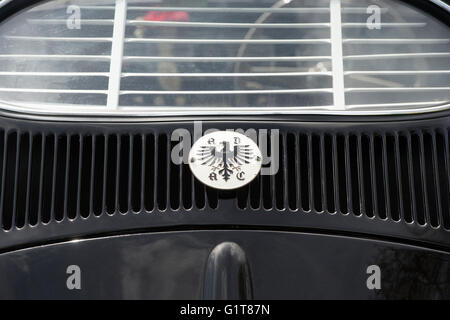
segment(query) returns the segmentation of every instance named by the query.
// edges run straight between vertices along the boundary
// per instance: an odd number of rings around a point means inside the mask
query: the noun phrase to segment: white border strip
[[[116,0],[114,23],[111,54],[110,69],[110,74],[108,88],[107,109],[114,110],[118,108],[120,91],[120,87],[122,66],[125,32],[127,12],[127,0]]]
[[[341,4],[340,0],[330,0],[330,19],[331,31],[330,29],[331,41],[332,69],[333,73],[333,100],[335,109],[341,110],[345,110],[344,72],[343,59],[342,33],[341,10]]]

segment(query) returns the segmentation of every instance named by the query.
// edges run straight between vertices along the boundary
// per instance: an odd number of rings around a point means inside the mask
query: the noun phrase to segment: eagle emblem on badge
[[[204,136],[195,142],[189,154],[189,163],[191,170],[196,178],[205,184],[214,188],[228,190],[238,188],[251,182],[258,174],[261,168],[262,159],[260,150],[254,141],[246,136],[237,132],[221,131],[217,131]]]

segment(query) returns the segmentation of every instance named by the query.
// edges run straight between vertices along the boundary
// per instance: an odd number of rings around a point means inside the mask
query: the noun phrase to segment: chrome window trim
[[[0,101],[0,111],[8,111],[17,114],[42,116],[68,116],[87,117],[90,119],[94,119],[98,117],[123,117],[128,118],[176,116],[218,116],[225,115],[229,116],[250,115],[318,115],[343,116],[378,116],[401,115],[428,114],[441,111],[450,110],[450,102],[445,102],[425,108],[414,108],[396,109],[387,111],[379,110],[337,110],[329,109],[329,106],[319,107],[316,106],[307,108],[303,107],[270,107],[261,108],[247,107],[240,107],[238,111],[234,107],[223,108],[218,107],[205,110],[205,107],[167,107],[166,111],[159,107],[121,107],[117,109],[111,110],[104,107],[100,108],[93,106],[74,107],[66,104],[64,108],[59,105],[57,110],[50,112],[40,108],[33,108],[30,103],[25,107],[17,106]],[[412,102],[409,106],[414,105]]]
[[[446,11],[450,12],[450,5],[445,3],[444,1],[440,0],[428,0],[431,2],[437,5],[443,9],[448,10]]]

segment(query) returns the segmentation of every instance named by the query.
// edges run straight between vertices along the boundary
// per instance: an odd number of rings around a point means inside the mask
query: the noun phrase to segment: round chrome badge
[[[196,178],[206,185],[217,189],[228,190],[239,188],[251,182],[258,174],[261,169],[262,163],[262,155],[257,145],[253,140],[242,134],[236,132],[226,131],[218,131],[205,135],[196,141],[192,147],[189,154],[189,162],[190,168]]]

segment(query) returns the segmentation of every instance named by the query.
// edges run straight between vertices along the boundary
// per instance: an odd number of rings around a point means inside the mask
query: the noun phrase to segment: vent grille
[[[171,2],[146,5],[124,0],[104,2],[100,5],[87,5],[80,0],[78,8],[81,14],[80,25],[69,28],[67,5],[65,1],[51,1],[38,6],[7,21],[1,26],[0,62],[0,99],[13,105],[6,106],[18,110],[58,113],[123,114],[211,113],[220,108],[227,113],[373,113],[382,114],[442,110],[450,99],[450,41],[447,27],[424,12],[396,1],[342,1],[338,0],[205,1],[202,7],[177,7]],[[372,13],[367,11],[370,6],[377,6],[381,17],[379,26],[367,25]]]
[[[224,192],[208,188],[194,179],[187,164],[177,165],[169,160],[174,142],[164,133],[91,135],[37,134],[16,131],[0,132],[1,190],[1,226],[5,230],[43,223],[94,216],[167,211],[217,209],[226,202],[232,201],[236,210],[278,210],[364,216],[450,229],[449,182],[449,130],[406,131],[384,134],[328,134],[282,131],[280,135],[279,170],[275,175],[258,176],[251,184],[236,191]]]

